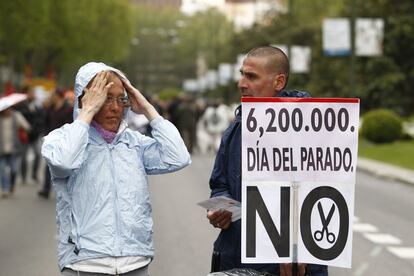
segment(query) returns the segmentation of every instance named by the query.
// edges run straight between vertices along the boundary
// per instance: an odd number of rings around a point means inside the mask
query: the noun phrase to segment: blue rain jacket
[[[49,166],[57,199],[56,213],[58,230],[58,258],[60,270],[69,264],[86,259],[111,256],[140,256],[153,257],[154,253],[152,237],[152,223],[147,175],[173,172],[191,163],[190,156],[178,131],[174,125],[160,116],[151,122],[153,139],[125,127],[126,123],[122,122],[115,139],[111,144],[106,143],[97,131],[84,122],[77,120],[53,131],[43,139],[42,154]],[[91,79],[101,70],[113,70],[123,77],[122,73],[113,68],[100,63],[92,63],[81,68],[76,78],[75,91],[77,98]],[[76,102],[74,113],[76,119],[77,113]]]

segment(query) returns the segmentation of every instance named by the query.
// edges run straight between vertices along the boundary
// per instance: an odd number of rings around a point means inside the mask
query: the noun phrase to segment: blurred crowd
[[[33,87],[25,86],[18,92],[27,96],[25,100],[7,108],[0,109],[0,166],[1,198],[12,196],[16,188],[16,183],[19,178],[22,185],[31,184],[41,184],[37,195],[43,198],[48,198],[51,191],[50,169],[41,165],[40,151],[42,138],[51,131],[63,125],[72,121],[72,114],[74,95],[72,90],[56,89],[52,92],[39,91]],[[188,95],[181,95],[169,100],[162,100],[155,94],[149,100],[162,116],[172,122],[179,130],[190,153],[203,154],[214,154],[218,149],[222,134],[234,118],[234,114],[237,104],[227,106],[217,99],[203,99]],[[151,127],[145,116],[129,112],[127,122],[129,127],[149,136],[151,135]]]
[[[221,137],[223,132],[234,119],[234,114],[237,104],[230,105],[230,106],[223,104],[221,100],[217,99],[209,99],[197,98],[187,95],[181,95],[169,101],[160,100],[157,96],[153,96],[150,100],[152,104],[163,117],[171,121],[177,127],[181,134],[189,152],[202,154],[215,153],[218,149]],[[150,126],[143,116],[129,113],[128,122],[129,127],[139,130],[149,136],[151,131]]]
[[[73,92],[57,89],[49,95],[38,94],[33,87],[26,86],[21,89],[21,93],[27,96],[24,101],[0,111],[0,175],[2,192],[1,197],[6,198],[13,194],[15,190],[17,177],[20,176],[22,184],[39,183],[39,174],[44,173],[42,187],[37,194],[42,197],[48,197],[50,192],[50,175],[47,166],[44,171],[40,173],[41,156],[40,158],[41,139],[44,135],[68,122],[72,121]],[[29,167],[29,156],[34,157]]]

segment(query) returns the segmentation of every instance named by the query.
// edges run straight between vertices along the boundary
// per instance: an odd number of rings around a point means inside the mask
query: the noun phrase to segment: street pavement
[[[171,174],[149,177],[154,221],[154,237],[156,256],[150,267],[150,276],[205,276],[209,271],[212,245],[219,231],[208,225],[205,210],[195,204],[209,197],[208,181],[214,159],[212,155],[194,156],[193,158],[193,164],[181,171]],[[401,276],[411,275],[414,268],[414,238],[412,234],[414,227],[413,201],[414,195],[414,186],[390,177],[377,177],[363,170],[358,172],[355,196],[355,216],[353,242],[353,260],[352,269],[330,268],[330,276],[394,275]],[[47,200],[39,199],[36,194],[40,185],[18,185],[14,198],[0,199],[0,276],[13,275],[54,276],[60,275],[57,268],[56,249],[55,205],[54,198]]]
[[[13,197],[5,199],[0,199],[0,275],[3,276],[52,276],[59,275],[57,267],[56,245],[55,206],[55,200],[45,200],[38,198],[36,193],[40,185],[29,185],[23,186],[19,185]]]
[[[355,197],[355,210],[353,244],[353,252],[352,269],[330,268],[331,275],[340,276],[345,276],[349,275],[358,276],[380,275],[387,276],[406,276],[411,275],[414,268],[414,238],[413,234],[414,224],[413,202],[414,194],[414,186],[394,180],[386,178],[382,178],[363,172],[358,172],[357,175]]]
[[[206,210],[195,204],[208,198],[210,193],[208,182],[213,164],[213,156],[192,156],[193,163],[188,167],[177,173],[153,177],[152,181],[151,188],[151,198],[153,205],[154,229],[154,235],[156,255],[154,261],[150,267],[150,275],[154,276],[169,275],[174,276],[207,275],[210,271],[210,263],[213,243],[219,231],[211,226],[206,218]]]

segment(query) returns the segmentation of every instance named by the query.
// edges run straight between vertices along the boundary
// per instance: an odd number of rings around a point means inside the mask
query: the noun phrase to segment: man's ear
[[[282,91],[285,86],[286,80],[286,76],[283,74],[279,74],[275,76],[273,83],[273,89],[276,91]]]

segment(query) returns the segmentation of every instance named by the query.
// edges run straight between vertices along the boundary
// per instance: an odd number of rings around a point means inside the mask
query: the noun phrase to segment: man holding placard
[[[289,62],[287,57],[279,48],[267,46],[253,49],[246,56],[240,71],[242,76],[238,83],[238,87],[242,96],[247,97],[310,97],[306,92],[292,91],[283,91],[287,83],[289,74]],[[241,220],[232,221],[232,213],[224,210],[210,211],[206,215],[213,227],[222,229],[214,245],[213,261],[212,270],[217,271],[229,270],[235,268],[251,268],[260,271],[284,276],[291,275],[290,264],[259,263],[251,264],[241,262]],[[242,201],[241,168],[241,108],[236,109],[236,118],[223,135],[220,147],[216,157],[214,168],[210,179],[211,197],[224,196],[238,201]],[[299,265],[298,275],[305,275],[305,268],[308,276],[328,276],[327,266],[313,265]]]

